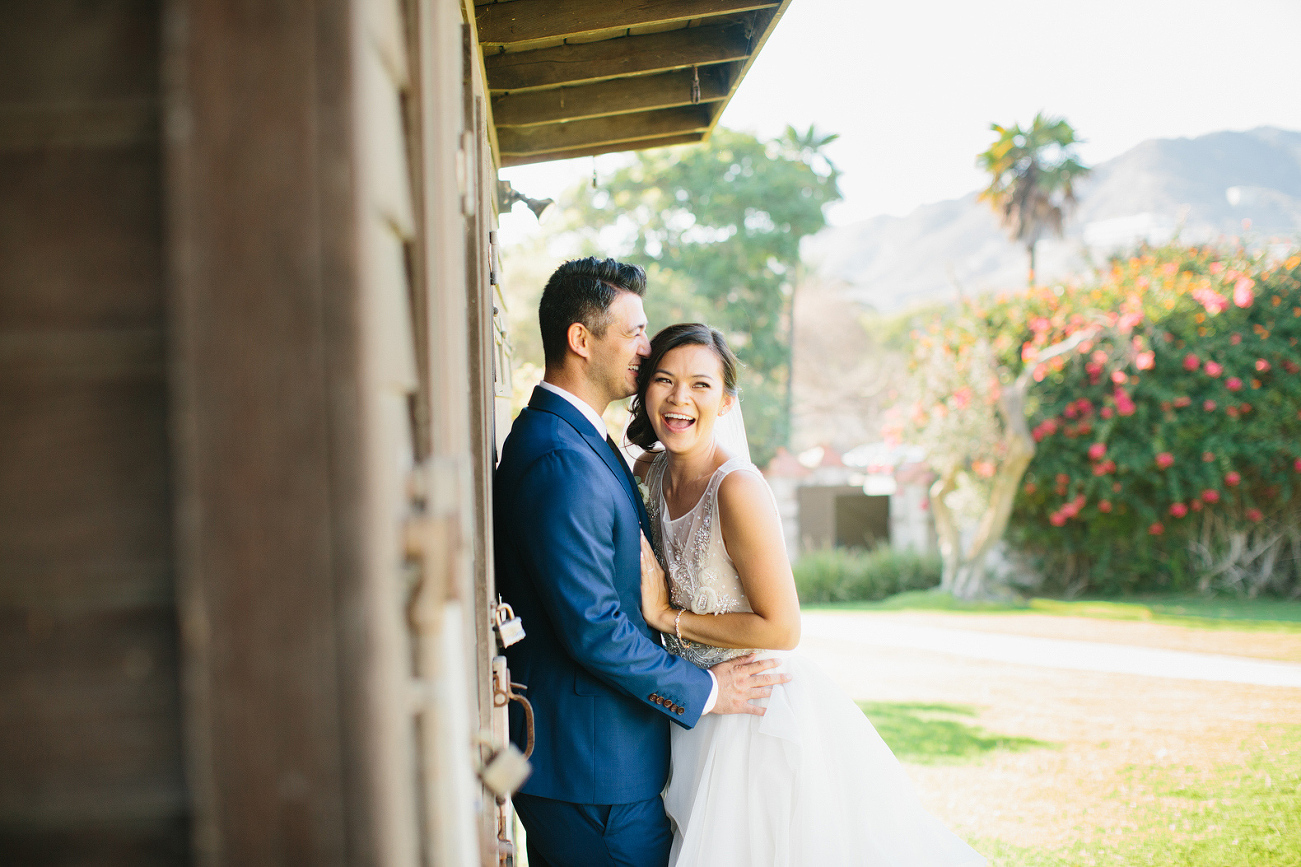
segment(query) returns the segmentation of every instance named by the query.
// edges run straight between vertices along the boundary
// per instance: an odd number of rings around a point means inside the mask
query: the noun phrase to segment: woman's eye
[[[666,384],[670,381],[664,377],[656,377],[653,381],[660,384]]]

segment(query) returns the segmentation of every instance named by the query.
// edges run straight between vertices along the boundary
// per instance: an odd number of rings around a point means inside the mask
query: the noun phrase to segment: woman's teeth
[[[694,419],[688,416],[670,413],[664,413],[663,417],[667,427],[671,430],[676,431],[684,430],[694,423]]]

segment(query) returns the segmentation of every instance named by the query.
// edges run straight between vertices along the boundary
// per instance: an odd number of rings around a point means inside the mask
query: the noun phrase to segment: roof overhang
[[[490,121],[494,127],[499,165],[507,166],[706,140],[743,77],[792,0],[475,0],[475,23],[491,100]]]

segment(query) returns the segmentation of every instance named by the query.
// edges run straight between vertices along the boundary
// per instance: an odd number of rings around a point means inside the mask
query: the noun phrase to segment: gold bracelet
[[[675,619],[675,623],[674,627],[676,636],[679,642],[682,642],[683,640],[680,630],[680,621],[682,616],[686,609],[679,609]]]

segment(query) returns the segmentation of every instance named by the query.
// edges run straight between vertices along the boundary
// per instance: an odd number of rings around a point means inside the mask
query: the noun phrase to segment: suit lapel
[[[563,398],[540,387],[535,387],[528,406],[533,409],[549,412],[564,419],[596,453],[620,482],[636,509],[639,521],[647,537],[651,539],[649,519],[634,477],[625,462],[611,448],[605,437],[594,430],[589,420],[576,408]]]

